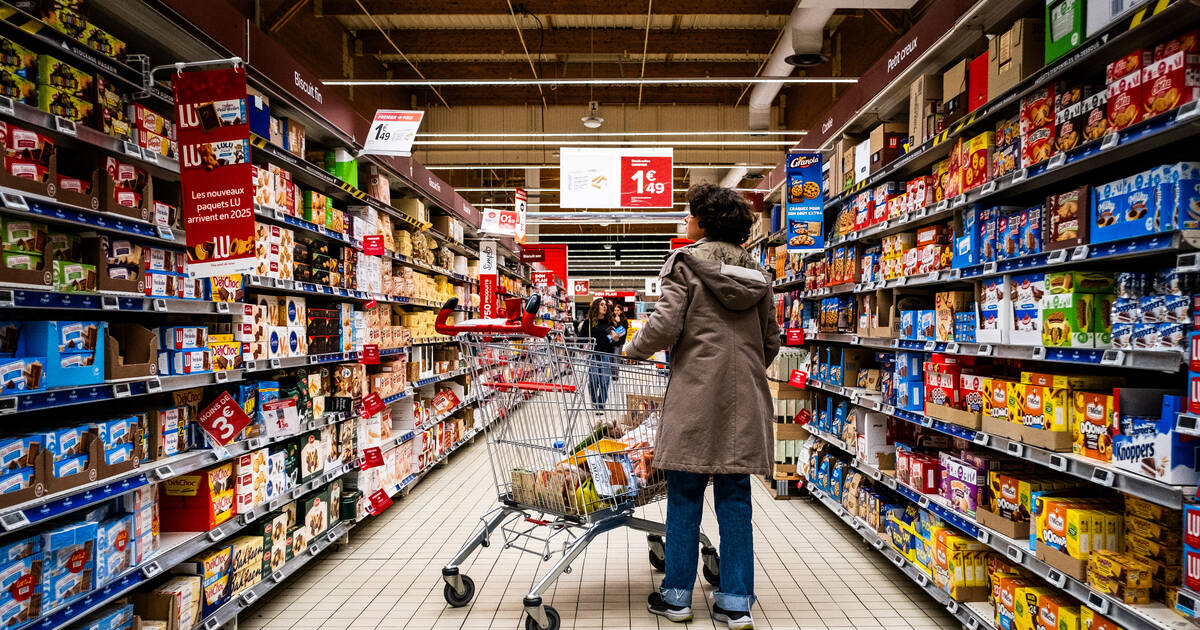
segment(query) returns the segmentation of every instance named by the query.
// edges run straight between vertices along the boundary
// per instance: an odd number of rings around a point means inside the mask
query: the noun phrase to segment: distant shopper
[[[649,611],[674,621],[690,621],[692,591],[696,575],[703,495],[711,475],[720,534],[720,588],[714,594],[712,618],[737,630],[754,628],[750,610],[754,602],[750,475],[770,474],[773,449],[773,408],[765,372],[780,348],[772,289],[766,274],[740,245],[748,238],[753,216],[749,203],[732,189],[699,184],[688,191],[687,238],[699,241],[670,254],[660,272],[662,292],[653,314],[623,351],[631,358],[646,358],[661,349],[670,349],[671,373],[655,448],[654,467],[665,470],[667,482],[666,571],[659,591],[648,596]]]
[[[585,318],[577,327],[578,336],[595,339],[594,349],[600,353],[612,354],[617,350],[612,335],[611,311],[608,301],[603,298],[596,298],[592,303]],[[604,355],[589,355],[593,359],[589,362],[588,375],[588,391],[594,407],[599,410],[603,410],[607,401],[611,372],[611,362],[609,357]]]
[[[609,320],[610,324],[610,339],[613,345],[613,350],[614,354],[619,354],[628,337],[628,322],[622,308],[615,304],[611,304]],[[618,370],[611,370],[611,379],[616,380],[618,376]]]

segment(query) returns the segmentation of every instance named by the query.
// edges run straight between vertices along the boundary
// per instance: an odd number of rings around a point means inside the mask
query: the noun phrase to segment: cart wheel
[[[527,616],[525,622],[525,626],[526,630],[559,630],[561,622],[559,614],[552,606],[543,606],[547,619],[549,625],[545,627],[540,626],[534,618]]]
[[[653,569],[659,572],[663,572],[665,569],[665,557],[656,553],[654,549],[648,550],[649,562]]]
[[[444,597],[447,603],[453,607],[462,607],[468,604],[475,594],[475,586],[472,579],[465,575],[461,575],[464,591],[460,596],[456,591],[453,586],[447,583],[444,587]]]
[[[714,586],[719,587],[720,582],[719,556],[715,548],[706,548],[702,550],[702,573],[705,580]]]

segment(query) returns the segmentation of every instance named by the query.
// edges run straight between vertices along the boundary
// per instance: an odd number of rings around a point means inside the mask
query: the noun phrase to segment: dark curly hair
[[[692,186],[687,193],[690,213],[695,217],[708,239],[718,241],[723,241],[739,245],[745,242],[749,237],[754,218],[752,207],[749,201],[732,189],[705,183]]]

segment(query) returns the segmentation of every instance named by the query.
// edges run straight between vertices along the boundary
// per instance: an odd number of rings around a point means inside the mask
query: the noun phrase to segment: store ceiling
[[[232,0],[314,72],[327,79],[477,79],[684,77],[758,77],[796,6],[795,0],[364,0]],[[512,187],[536,188],[530,210],[558,211],[557,147],[552,144],[519,144],[545,132],[579,134],[561,140],[588,140],[580,118],[588,114],[588,102],[597,101],[605,124],[597,131],[605,134],[656,131],[682,132],[667,137],[593,136],[596,140],[623,141],[634,147],[648,140],[675,142],[675,164],[708,167],[675,169],[676,203],[684,203],[687,186],[698,179],[720,181],[736,165],[749,165],[740,187],[753,187],[764,166],[773,166],[799,135],[695,137],[688,132],[747,131],[748,85],[693,85],[670,85],[369,87],[339,88],[368,114],[381,107],[427,110],[419,141],[451,139],[424,134],[508,134],[505,145],[456,144],[418,145],[413,153],[477,205],[512,203]],[[612,276],[617,284],[637,285],[666,250],[666,241],[678,227],[659,225],[593,225],[572,227],[554,226],[531,232],[531,241],[573,242],[573,268],[586,269],[585,277]],[[797,70],[792,76],[855,77],[898,37],[922,8],[912,11],[839,8],[824,26],[828,64]],[[806,130],[846,86],[826,85],[786,85],[774,102],[771,118],[773,130]],[[688,146],[677,143],[712,139],[723,144]],[[754,146],[745,143],[778,140],[776,145]],[[545,166],[536,170],[508,167]],[[588,236],[570,237],[571,230]]]

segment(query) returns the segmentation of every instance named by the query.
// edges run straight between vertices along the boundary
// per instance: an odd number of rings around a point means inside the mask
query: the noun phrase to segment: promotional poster
[[[247,87],[244,67],[230,69],[177,73],[171,78],[175,102],[183,218],[189,261],[189,273],[193,278],[253,272],[255,267],[255,237],[253,169],[250,160],[249,126],[247,120]]]
[[[787,157],[786,180],[784,193],[786,230],[786,249],[790,252],[806,252],[823,250],[823,229],[824,199],[822,187],[822,159],[819,152],[789,152]]]

